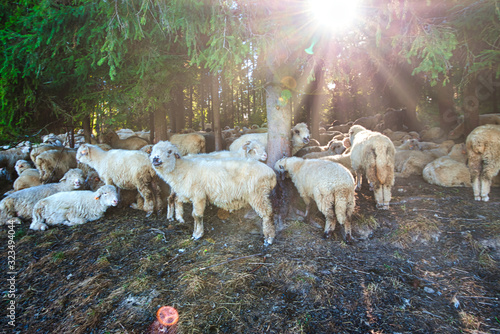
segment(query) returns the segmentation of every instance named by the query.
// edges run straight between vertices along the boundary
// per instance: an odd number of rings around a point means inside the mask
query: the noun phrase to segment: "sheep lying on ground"
[[[122,150],[116,149],[105,151],[94,145],[88,144],[84,144],[79,147],[76,157],[79,162],[86,164],[95,169],[103,182],[108,185],[114,185],[119,188],[129,190],[136,189],[144,199],[144,210],[149,217],[155,209],[155,200],[158,207],[162,204],[159,200],[159,189],[157,183],[155,183],[157,176],[150,163],[146,153],[136,150]]]
[[[237,210],[248,204],[252,207],[263,220],[263,230],[265,245],[272,244],[275,236],[275,229],[272,217],[272,208],[269,196],[276,183],[276,176],[273,170],[265,164],[253,160],[241,158],[227,159],[215,159],[193,158],[187,159],[181,156],[176,146],[167,141],[162,141],[154,145],[150,158],[152,165],[160,177],[164,179],[166,183],[170,185],[172,192],[176,193],[178,202],[192,202],[194,223],[193,239],[200,239],[203,235],[203,215],[206,204],[211,203],[228,211]]]
[[[405,178],[414,175],[422,175],[422,172],[426,165],[438,158],[447,155],[453,145],[453,141],[445,141],[440,144],[438,148],[421,151],[417,150],[396,150],[395,159],[395,168],[396,176]]]
[[[77,167],[76,154],[76,150],[62,147],[58,149],[49,150],[42,153],[37,156],[35,161],[35,167],[39,170],[40,174],[40,180],[45,183],[60,179],[69,169]]]
[[[29,229],[38,230],[45,230],[51,225],[64,224],[62,225],[72,226],[96,220],[102,217],[109,206],[116,206],[118,203],[118,196],[116,188],[111,185],[104,185],[94,192],[88,190],[84,190],[76,192],[60,192],[40,200],[35,205],[33,211],[33,220]]]
[[[247,158],[255,160],[266,161],[267,159],[266,147],[263,144],[256,140],[248,140],[238,151],[217,151],[209,153],[195,154],[191,154],[184,156],[187,158],[194,158],[198,157],[218,159],[231,158]]]
[[[0,202],[0,224],[5,223],[7,219],[17,217],[24,220],[31,220],[33,208],[39,200],[59,192],[80,189],[84,182],[83,174],[80,169],[70,169],[58,183],[45,184],[20,190],[9,195]]]
[[[388,137],[380,133],[368,130],[359,125],[353,125],[349,131],[351,146],[351,159],[352,169],[355,170],[356,178],[356,189],[360,190],[362,182],[362,176],[364,173],[368,181],[373,186],[375,199],[378,208],[384,209],[388,209],[391,196],[391,190],[394,183],[394,171],[395,149],[394,145]]]
[[[18,191],[27,188],[40,185],[42,184],[39,171],[31,166],[29,162],[25,160],[18,160],[16,163],[15,168],[19,176],[14,182],[13,187],[13,191]]]
[[[102,138],[101,143],[105,143],[110,145],[114,149],[137,150],[144,146],[149,144],[148,141],[138,136],[132,136],[125,139],[121,139],[115,131],[110,131]]]
[[[292,156],[296,153],[310,141],[310,134],[306,124],[304,123],[297,123],[292,129],[292,135],[291,139],[292,143]],[[229,151],[236,151],[240,149],[247,141],[252,140],[256,140],[262,143],[266,148],[268,141],[268,133],[254,133],[244,135],[235,140],[229,147]]]
[[[490,124],[500,125],[500,114],[481,114],[483,115],[479,115],[479,126],[483,125]],[[462,136],[464,135],[464,123],[463,119],[462,119],[460,124],[449,133],[448,138],[451,139],[458,139]]]
[[[314,152],[308,153],[303,156],[304,159],[316,159],[327,156],[334,155],[342,154],[346,149],[342,141],[337,140],[333,140],[328,144],[328,148],[326,150],[318,152]]]
[[[18,160],[28,160],[30,152],[30,147],[26,146],[24,147],[18,147],[12,148],[5,150],[0,151],[0,168],[5,168],[8,173],[8,177],[10,180],[14,180],[16,176],[15,165]]]
[[[291,178],[301,197],[304,201],[306,205],[306,216],[308,215],[311,198],[315,201],[320,212],[324,214],[326,219],[324,232],[326,237],[330,237],[334,230],[337,220],[339,224],[344,226],[346,240],[351,240],[351,227],[350,218],[354,210],[355,204],[354,181],[353,177],[347,169],[339,164],[324,160],[314,159],[307,160],[296,157],[290,157],[281,159],[275,163],[274,169],[279,173],[287,173]]]
[[[35,147],[33,147],[29,155],[30,158],[33,163],[35,162],[37,157],[42,153],[49,150],[54,150],[61,149],[61,147],[59,146],[46,144],[42,144]]]
[[[497,175],[500,169],[500,125],[492,125],[490,124],[477,127],[469,134],[466,140],[466,146],[468,158],[468,165],[471,176],[473,191],[475,200],[480,201],[488,201],[492,178]]]
[[[436,159],[425,166],[422,173],[423,177],[428,183],[448,187],[471,187],[471,182],[470,173],[466,165],[467,155],[464,143],[454,145],[449,154]]]
[[[175,134],[170,137],[170,142],[175,145],[176,145],[181,155],[204,153],[206,152],[206,141],[204,136],[200,134],[196,133],[189,133],[187,134]]]

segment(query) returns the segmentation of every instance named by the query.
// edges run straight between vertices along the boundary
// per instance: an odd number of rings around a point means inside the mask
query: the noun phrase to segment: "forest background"
[[[69,129],[83,128],[87,135],[113,128],[149,129],[153,143],[167,138],[167,126],[174,132],[187,128],[198,130],[210,122],[217,135],[222,127],[247,126],[269,122],[269,127],[286,134],[292,123],[304,121],[309,124],[313,138],[317,137],[320,123],[343,122],[401,107],[416,113],[425,124],[447,130],[455,124],[457,115],[465,115],[466,132],[478,125],[478,113],[498,113],[498,87],[500,83],[500,2],[496,0],[369,0],[359,1],[349,22],[343,8],[329,7],[328,2],[319,3],[319,10],[314,10],[314,1],[224,0],[113,0],[98,1],[80,0],[3,1],[0,7],[0,36],[2,52],[0,87],[1,104],[0,125],[0,143],[13,142],[50,132],[61,133]],[[215,143],[222,147],[219,137]]]

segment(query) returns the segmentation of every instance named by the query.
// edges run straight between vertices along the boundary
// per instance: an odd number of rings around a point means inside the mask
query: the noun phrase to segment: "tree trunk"
[[[83,119],[82,122],[82,126],[84,133],[84,138],[86,143],[91,143],[91,125],[90,127],[91,122],[90,115],[86,115]]]
[[[162,106],[154,111],[154,138],[153,143],[156,143],[160,141],[167,140],[168,140],[167,122],[166,120],[167,110],[165,102]]]
[[[437,84],[436,88],[437,94],[437,100],[439,111],[439,116],[440,128],[447,132],[447,133],[453,128],[457,125],[457,115],[454,108],[453,95],[453,85],[449,82],[443,86],[442,81]]]
[[[172,111],[175,115],[175,125],[176,133],[184,129],[185,125],[184,98],[184,94],[183,87],[178,85],[172,91]]]
[[[477,80],[475,75],[467,85],[463,93],[464,124],[464,136],[467,137],[470,132],[479,125],[479,100],[476,95]]]
[[[219,88],[219,82],[217,74],[213,74],[212,87],[212,101],[213,119],[212,128],[214,132],[215,138],[215,151],[219,151],[223,149],[221,132],[220,119],[220,111]]]

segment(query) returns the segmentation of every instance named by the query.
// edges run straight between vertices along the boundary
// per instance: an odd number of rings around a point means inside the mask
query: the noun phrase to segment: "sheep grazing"
[[[425,166],[422,173],[423,177],[428,183],[446,187],[471,187],[471,180],[470,173],[466,165],[467,155],[464,143],[454,145],[449,154],[436,159]]]
[[[237,210],[248,204],[252,207],[263,220],[264,245],[271,245],[275,236],[275,229],[272,217],[272,208],[269,196],[276,184],[276,175],[272,169],[266,165],[254,160],[241,158],[221,159],[189,158],[181,157],[180,153],[176,146],[167,141],[161,141],[154,145],[150,158],[152,165],[159,175],[171,188],[172,192],[176,193],[178,203],[192,202],[194,223],[193,239],[198,239],[202,237],[204,232],[203,223],[203,216],[206,204],[211,203],[228,211]]]
[[[281,158],[274,166],[275,171],[281,174],[286,173],[290,176],[301,197],[304,201],[306,205],[306,216],[308,215],[311,198],[315,201],[319,211],[324,214],[326,219],[324,233],[327,238],[331,236],[335,228],[336,220],[344,227],[344,236],[347,241],[352,241],[350,218],[354,210],[355,206],[354,179],[351,173],[342,165],[325,160],[313,159],[306,160],[298,157]]]
[[[70,169],[58,183],[53,183],[36,186],[20,190],[9,195],[0,202],[0,224],[5,223],[7,219],[17,217],[24,220],[31,220],[33,208],[39,200],[59,192],[76,190],[81,188],[84,183],[83,172],[79,169]]]
[[[13,191],[17,191],[31,187],[41,185],[42,183],[40,179],[40,174],[38,170],[32,167],[28,161],[24,160],[18,160],[16,163],[15,168],[19,176],[14,182],[13,187]]]
[[[291,129],[292,135],[291,139],[292,143],[292,155],[296,154],[302,147],[309,143],[310,139],[310,134],[306,124],[304,123],[298,123]],[[233,141],[229,148],[230,151],[236,151],[240,149],[247,141],[252,140],[256,140],[262,143],[266,148],[268,143],[268,133],[254,133],[244,135]]]
[[[149,144],[148,141],[138,136],[134,136],[128,137],[124,139],[120,139],[119,135],[115,131],[110,131],[101,138],[101,143],[109,144],[113,149],[137,150],[144,146]]]
[[[468,165],[471,176],[474,197],[476,201],[488,201],[492,178],[497,175],[500,169],[500,125],[492,125],[490,124],[477,127],[469,134],[466,140],[466,146],[468,158]]]
[[[388,209],[391,196],[391,190],[394,183],[394,175],[395,147],[391,140],[386,136],[380,133],[368,130],[359,125],[353,125],[349,131],[351,146],[351,159],[352,169],[355,170],[356,178],[356,189],[360,190],[362,182],[362,176],[364,173],[368,181],[373,186],[375,199],[378,208],[384,209]]]
[[[76,150],[62,147],[58,149],[49,150],[42,153],[37,156],[35,161],[35,167],[39,170],[40,174],[40,180],[44,183],[51,182],[51,180],[57,180],[61,178],[69,169],[73,168],[77,168],[76,154]]]
[[[116,188],[111,185],[106,185],[101,187],[95,192],[87,190],[75,192],[60,192],[42,199],[35,204],[33,211],[33,220],[29,229],[38,230],[46,230],[49,225],[56,225],[60,224],[70,226],[78,225],[101,218],[104,214],[108,207],[117,205],[119,200]]]
[[[175,145],[176,145],[179,151],[183,156],[189,154],[206,153],[206,141],[204,136],[200,134],[196,133],[189,133],[187,134],[175,134],[170,137],[170,142]]]
[[[99,176],[104,183],[108,185],[113,185],[119,188],[129,190],[137,190],[144,199],[144,210],[149,217],[155,209],[155,200],[158,207],[161,205],[159,198],[159,190],[156,183],[157,176],[150,163],[146,153],[136,150],[124,150],[116,149],[105,151],[94,145],[88,144],[84,144],[79,147],[76,157],[78,161],[88,165],[96,170]]]

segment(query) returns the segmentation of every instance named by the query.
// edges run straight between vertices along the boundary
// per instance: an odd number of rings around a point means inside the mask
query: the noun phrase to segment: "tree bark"
[[[464,124],[464,136],[467,137],[470,132],[479,125],[479,100],[476,95],[477,79],[475,75],[473,77],[467,85],[463,93]]]
[[[165,102],[162,106],[154,111],[154,138],[153,143],[157,143],[157,142],[165,140],[168,140],[168,136],[166,116],[167,114]]]
[[[83,119],[82,122],[82,126],[84,133],[84,139],[86,143],[91,143],[91,129],[90,122],[91,124],[90,115],[86,115]]]
[[[437,100],[439,112],[439,116],[440,128],[447,132],[456,126],[458,118],[454,107],[453,94],[453,85],[449,82],[445,85],[442,84],[443,80],[436,85],[437,96]]]
[[[215,137],[215,151],[219,151],[223,149],[221,132],[220,119],[220,111],[219,88],[219,82],[217,74],[213,74],[212,81],[212,101],[213,119],[213,123],[212,125]]]

